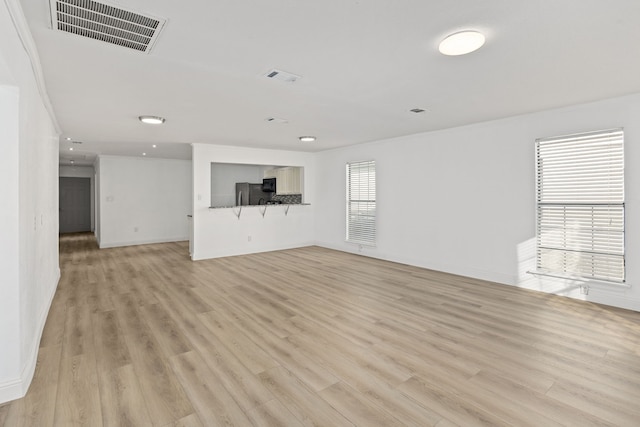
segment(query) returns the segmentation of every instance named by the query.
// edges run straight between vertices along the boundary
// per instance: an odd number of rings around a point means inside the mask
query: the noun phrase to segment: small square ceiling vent
[[[166,19],[147,16],[103,3],[90,0],[50,0],[51,9],[52,28],[81,36],[90,38],[125,47],[139,51],[149,53],[155,42],[160,31],[166,23]]]
[[[294,83],[302,77],[282,70],[273,69],[263,75],[270,79],[281,81],[287,83]]]

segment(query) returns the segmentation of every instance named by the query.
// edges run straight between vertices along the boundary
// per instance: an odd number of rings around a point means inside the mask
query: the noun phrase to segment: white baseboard
[[[0,384],[0,404],[2,404],[22,397],[27,393],[23,391],[23,379],[16,379],[14,380],[8,381]]]
[[[257,253],[285,250],[305,247],[317,245],[313,242],[301,242],[282,245],[277,245],[266,247],[251,249],[241,249],[237,250],[220,252],[221,251],[213,252],[210,251],[206,253],[202,251],[192,254],[191,259],[194,261],[227,257],[233,256],[246,255]]]
[[[324,242],[315,242],[317,246],[340,251],[364,256],[413,266],[446,273],[489,281],[504,284],[512,284],[516,282],[516,277],[506,274],[489,271],[480,269],[447,264],[433,263],[428,263],[421,259],[417,259],[401,255],[381,252],[375,247],[362,246],[362,248],[355,244],[345,243],[345,245],[340,245],[328,244]]]
[[[606,305],[640,312],[640,300],[629,297],[630,286],[626,285],[606,284],[593,281],[557,278],[545,276],[528,275],[525,279],[521,280],[516,286],[523,288],[546,293],[563,296],[582,301]],[[581,289],[588,288],[588,293],[584,294]]]
[[[41,311],[38,317],[37,328],[37,337],[32,341],[28,356],[21,372],[20,378],[0,384],[0,404],[24,397],[28,390],[34,375],[36,367],[39,347],[43,332],[50,308],[60,280],[61,274],[59,266],[57,272],[57,277],[48,297],[47,302]]]
[[[131,241],[98,243],[100,249],[119,247],[133,246],[150,244],[165,243],[186,241],[190,240],[188,236],[182,236],[180,237],[167,238],[153,239],[146,239]]]
[[[623,297],[600,291],[601,290],[593,290],[583,299],[587,301],[611,306],[625,309],[640,312],[640,300]],[[571,297],[582,299],[582,296],[576,296],[568,295]]]

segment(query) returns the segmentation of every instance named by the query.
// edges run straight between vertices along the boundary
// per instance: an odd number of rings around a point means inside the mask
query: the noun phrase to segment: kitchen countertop
[[[254,205],[232,206],[212,206],[208,208],[211,209],[232,209],[242,207],[242,208],[265,207],[291,206],[307,206],[311,204],[309,203],[301,203],[287,204],[283,203],[281,204],[272,204]]]

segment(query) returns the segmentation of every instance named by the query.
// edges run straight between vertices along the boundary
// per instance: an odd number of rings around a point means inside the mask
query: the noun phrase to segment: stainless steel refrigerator
[[[263,186],[262,183],[236,183],[236,206],[257,205],[267,204],[271,199],[273,192],[266,192],[262,190]]]

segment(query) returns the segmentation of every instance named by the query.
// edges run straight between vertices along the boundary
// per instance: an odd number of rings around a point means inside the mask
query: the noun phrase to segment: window
[[[370,245],[375,245],[376,239],[376,182],[375,161],[367,161],[363,162],[348,163],[346,171],[347,175],[347,231],[346,240],[354,243]]]
[[[537,272],[566,277],[586,278],[623,283],[625,278],[624,229],[624,158],[622,129],[540,139],[536,141],[537,171]]]

